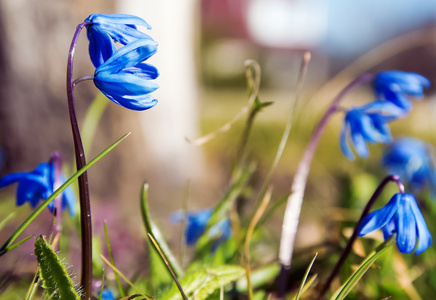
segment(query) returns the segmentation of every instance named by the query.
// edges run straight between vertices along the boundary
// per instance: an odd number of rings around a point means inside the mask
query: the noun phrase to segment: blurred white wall
[[[187,179],[198,178],[201,172],[203,159],[200,148],[189,145],[185,140],[185,136],[192,138],[198,137],[199,133],[198,126],[199,121],[197,108],[198,88],[195,65],[196,41],[196,31],[199,29],[196,0],[122,0],[117,2],[116,12],[133,14],[144,19],[152,26],[152,30],[146,32],[159,43],[158,52],[148,61],[158,67],[160,75],[156,82],[161,86],[153,95],[159,100],[157,105],[150,110],[139,114],[142,132],[146,146],[153,154],[154,164],[160,167],[156,171],[172,183],[179,184],[185,184]]]

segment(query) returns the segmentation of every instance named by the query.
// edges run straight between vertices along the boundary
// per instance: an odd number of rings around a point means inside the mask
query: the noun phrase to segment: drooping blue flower
[[[53,163],[49,162],[42,162],[33,171],[13,173],[6,175],[0,179],[0,188],[10,185],[17,182],[18,184],[16,199],[16,205],[20,206],[27,202],[34,208],[39,204],[40,200],[44,200],[53,194],[55,181],[55,168]],[[62,192],[62,210],[65,210],[68,206],[71,216],[75,216],[76,211],[74,194],[70,186]],[[48,206],[51,211],[54,212],[54,200]],[[65,183],[65,178],[61,174],[60,179],[61,183]]]
[[[99,14],[92,14],[84,21],[88,23],[86,26],[87,30],[87,36],[90,43],[89,46],[89,52],[91,60],[96,68],[102,64],[116,52],[117,48],[115,42],[118,42],[124,45],[139,39],[147,39],[152,40],[152,38],[146,34],[136,29],[136,25],[145,27],[151,30],[151,26],[146,23],[143,19],[135,16],[124,14],[113,14],[109,15]]]
[[[382,229],[385,239],[396,233],[396,242],[401,253],[412,253],[415,249],[415,254],[417,255],[423,252],[432,245],[432,237],[423,216],[413,195],[409,193],[396,193],[391,199],[386,206],[373,212],[364,218],[359,227],[359,236],[363,236],[375,230]]]
[[[113,293],[110,289],[103,289],[102,293],[101,294],[101,300],[115,300],[115,297]]]
[[[143,110],[148,109],[157,104],[157,100],[149,94],[159,87],[156,83],[149,81],[157,78],[159,74],[158,70],[153,66],[143,62],[154,54],[157,50],[157,43],[148,39],[141,39],[130,43],[119,49],[104,63],[97,68],[94,75],[94,83],[110,100],[129,109],[136,110]]]
[[[343,153],[349,160],[353,160],[355,157],[349,145],[348,140],[350,139],[353,146],[357,154],[364,158],[368,157],[369,153],[367,142],[372,144],[379,143],[388,143],[392,141],[392,137],[389,128],[388,123],[405,115],[403,110],[400,109],[391,103],[384,101],[375,101],[360,107],[354,107],[347,111],[345,117],[340,136],[340,146]]]
[[[395,140],[385,153],[383,159],[383,165],[388,168],[389,172],[393,174],[398,174],[403,181],[408,183],[409,187],[414,191],[418,192],[425,187],[429,187],[433,196],[436,196],[436,170],[434,162],[434,149],[430,144],[415,138],[407,137],[403,137]]]
[[[378,73],[375,77],[373,83],[377,96],[394,104],[405,111],[410,111],[412,104],[408,97],[409,95],[419,99],[423,97],[423,88],[428,88],[430,85],[430,81],[425,77],[416,73],[400,71],[384,71]]]
[[[212,209],[207,209],[191,213],[187,213],[180,211],[171,214],[170,219],[172,223],[180,222],[186,218],[185,240],[187,245],[194,245],[205,231],[205,228],[208,222],[212,215],[213,211]],[[222,220],[212,227],[211,236],[216,239],[214,246],[214,249],[220,243],[224,241],[230,237],[232,232],[231,229],[231,221],[227,218]]]

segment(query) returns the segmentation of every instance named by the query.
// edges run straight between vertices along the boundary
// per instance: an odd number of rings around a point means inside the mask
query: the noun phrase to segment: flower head
[[[417,255],[425,251],[432,243],[432,237],[423,216],[413,195],[409,193],[396,193],[391,199],[386,206],[373,212],[364,218],[359,227],[359,236],[363,236],[375,230],[382,229],[385,239],[393,235],[394,231],[397,234],[396,239],[397,245],[401,253],[412,253],[415,249],[415,254]],[[418,238],[418,244],[416,241]]]
[[[101,296],[101,300],[115,300],[115,297],[113,293],[110,289],[103,289],[103,290],[100,296]]]
[[[125,45],[138,39],[147,39],[152,40],[150,36],[136,29],[136,25],[143,26],[150,30],[152,28],[142,19],[135,16],[124,14],[113,14],[109,15],[99,14],[91,14],[86,20],[87,36],[90,43],[89,46],[89,52],[91,60],[96,68],[102,64],[116,52],[117,48],[114,42],[118,42]]]
[[[55,165],[51,162],[42,162],[33,171],[13,173],[0,178],[0,188],[10,185],[16,182],[18,183],[16,198],[16,206],[22,206],[25,202],[29,202],[32,208],[36,207],[41,199],[45,200],[53,194],[55,181]],[[74,194],[70,187],[67,187],[62,194],[62,210],[65,210],[68,205],[71,217],[75,215],[75,199]],[[54,207],[54,200],[48,206],[53,213]],[[65,179],[63,175],[60,175],[61,182],[64,183]]]
[[[130,43],[116,51],[108,60],[97,68],[94,75],[94,83],[110,100],[129,109],[136,110],[143,110],[148,109],[157,104],[157,100],[149,94],[158,88],[157,84],[149,81],[158,77],[159,73],[157,69],[153,66],[143,62],[154,54],[157,50],[157,43],[148,39],[141,39]]]
[[[403,116],[404,112],[391,103],[384,101],[376,101],[361,107],[354,107],[347,111],[341,132],[340,139],[340,146],[342,151],[347,158],[351,160],[355,159],[348,142],[349,138],[355,150],[358,155],[365,158],[370,154],[366,143],[368,142],[373,144],[378,143],[388,143],[392,141],[392,137],[389,129],[388,122],[395,120]]]
[[[436,169],[433,161],[434,159],[433,148],[430,144],[415,138],[404,137],[395,140],[385,153],[383,159],[383,165],[388,168],[390,173],[398,174],[403,181],[408,183],[411,189],[418,191],[427,186],[429,187],[433,195],[436,195]]]
[[[394,104],[405,111],[410,111],[412,104],[408,97],[408,96],[412,96],[418,99],[422,98],[423,94],[423,88],[426,88],[430,86],[430,81],[425,77],[419,74],[415,73],[400,71],[384,71],[378,73],[374,79],[373,83],[377,96]]]
[[[185,236],[186,244],[190,245],[194,245],[205,231],[205,228],[208,222],[212,215],[213,211],[212,209],[207,209],[192,213],[187,213],[180,211],[173,213],[170,217],[170,221],[174,223],[179,222],[186,218],[186,225]],[[228,239],[231,235],[231,225],[230,220],[227,218],[217,223],[212,229],[212,235],[216,240],[214,248],[220,243]]]

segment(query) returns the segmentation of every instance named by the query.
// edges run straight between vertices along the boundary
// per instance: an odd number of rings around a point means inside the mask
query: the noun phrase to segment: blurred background
[[[150,208],[171,241],[178,238],[180,228],[167,222],[170,213],[182,208],[182,200],[189,186],[188,209],[193,210],[210,207],[217,203],[226,190],[237,145],[245,123],[245,117],[238,121],[230,131],[201,146],[196,146],[187,142],[217,129],[232,118],[244,106],[248,99],[243,61],[250,59],[258,61],[262,70],[260,100],[275,102],[262,112],[256,121],[249,141],[250,157],[259,163],[252,185],[256,192],[273,159],[289,113],[303,52],[310,51],[312,55],[301,102],[297,106],[296,117],[290,138],[273,180],[275,200],[287,196],[296,167],[314,127],[335,95],[359,74],[394,69],[419,73],[436,82],[436,1],[392,0],[343,1],[339,0],[124,0],[120,1],[46,0],[0,0],[0,148],[0,175],[32,169],[41,161],[47,161],[52,151],[62,151],[66,169],[73,167],[73,148],[65,88],[65,70],[68,50],[75,27],[91,13],[129,13],[143,18],[154,28],[148,32],[159,44],[158,53],[149,61],[159,68],[161,75],[156,82],[161,86],[153,95],[160,101],[155,108],[142,112],[129,111],[108,101],[87,154],[88,161],[122,135],[131,131],[131,136],[89,171],[89,175],[95,233],[101,234],[103,220],[107,220],[109,229],[119,242],[118,260],[130,264],[142,256],[142,223],[138,212],[140,187],[144,181],[150,183]],[[329,239],[337,240],[337,221],[358,219],[358,212],[378,181],[386,174],[379,162],[384,145],[370,146],[371,159],[350,162],[340,153],[338,140],[342,119],[338,115],[330,123],[320,144],[311,169],[297,247],[311,246]],[[436,145],[435,127],[436,105],[432,86],[423,101],[416,102],[410,116],[391,125],[393,136],[411,135]],[[76,87],[76,107],[80,123],[98,92],[89,80]],[[94,70],[87,52],[88,42],[84,31],[78,42],[75,59],[75,77],[93,74]],[[343,104],[347,107],[371,101],[375,96],[368,85],[349,95]],[[13,210],[15,186],[1,190],[0,219]],[[278,244],[282,214],[278,212],[268,224],[276,235],[271,237],[273,246]],[[48,212],[29,232],[50,232],[51,219]],[[24,206],[16,209],[20,220],[29,214],[31,208]],[[7,262],[18,270],[24,266],[17,257]],[[240,207],[242,211],[250,206],[250,200],[241,200]],[[32,245],[21,247],[21,253],[32,253]],[[137,253],[131,253],[132,242],[139,245]],[[7,230],[0,233],[2,240],[10,234]]]

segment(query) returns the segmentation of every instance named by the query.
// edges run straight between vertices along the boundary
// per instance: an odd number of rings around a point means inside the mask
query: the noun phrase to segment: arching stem
[[[88,183],[87,172],[84,172],[78,179],[80,199],[81,242],[82,242],[82,263],[81,276],[82,296],[85,300],[91,297],[92,263],[92,229],[91,214]],[[81,31],[85,25],[89,24],[89,22],[85,22],[78,25],[74,34],[71,44],[68,56],[67,69],[67,89],[68,105],[75,150],[76,166],[77,170],[79,170],[86,165],[86,161],[75,110],[74,99],[73,66],[75,47]]]

